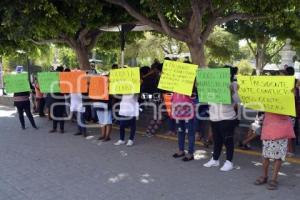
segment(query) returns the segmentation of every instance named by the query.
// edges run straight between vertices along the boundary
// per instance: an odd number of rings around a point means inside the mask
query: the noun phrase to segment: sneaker
[[[117,146],[125,144],[125,141],[121,140],[119,140],[115,143],[113,144]]]
[[[226,160],[224,164],[220,169],[220,171],[224,171],[224,172],[233,170],[234,166],[233,168],[233,163],[227,160]]]
[[[211,160],[204,164],[203,166],[208,168],[213,167],[218,167],[220,165],[219,160],[214,160],[212,157]]]
[[[128,140],[127,144],[125,145],[128,146],[133,146],[134,143],[133,140]]]

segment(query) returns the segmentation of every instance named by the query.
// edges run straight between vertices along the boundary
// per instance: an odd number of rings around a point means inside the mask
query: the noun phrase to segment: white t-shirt
[[[139,115],[139,109],[138,96],[136,95],[123,95],[121,100],[120,105],[119,115],[129,117],[138,117]]]
[[[226,104],[210,104],[209,108],[209,112],[210,120],[213,121],[231,120],[236,118],[236,113],[234,109],[234,104],[224,105]]]
[[[85,107],[83,107],[82,101],[82,97],[81,93],[72,93],[74,94],[70,94],[70,111],[73,112],[85,112]]]

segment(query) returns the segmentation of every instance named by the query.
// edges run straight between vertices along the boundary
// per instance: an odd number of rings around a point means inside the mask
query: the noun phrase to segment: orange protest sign
[[[73,72],[60,72],[59,75],[60,81],[60,85],[61,93],[86,93],[88,88],[87,87],[87,82],[86,73],[81,71],[77,71]]]
[[[93,99],[102,100],[107,100],[109,99],[108,90],[108,77],[104,76],[90,76],[89,91],[89,98]]]
[[[172,117],[172,101],[171,103],[172,98],[172,94],[163,94],[163,97],[166,109],[169,117]]]

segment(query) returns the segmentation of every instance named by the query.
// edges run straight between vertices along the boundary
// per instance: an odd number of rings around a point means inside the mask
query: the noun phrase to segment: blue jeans
[[[125,118],[120,120],[120,140],[124,141],[125,139],[125,128],[130,127],[130,135],[129,139],[131,140],[135,140],[134,139],[136,131],[136,117],[127,117],[125,120]]]
[[[194,151],[195,141],[194,122],[194,119],[190,119],[192,120],[180,120],[176,121],[177,132],[178,136],[178,144],[180,152],[185,150],[185,137],[187,134],[188,138],[188,145],[189,143],[188,152],[189,154],[193,155]]]
[[[83,112],[75,112],[75,113],[77,117],[77,124],[79,132],[83,134],[86,133],[85,117],[85,113]]]
[[[168,116],[167,122],[168,120],[168,130],[172,132],[175,132],[176,130],[176,124],[175,120],[169,117]]]

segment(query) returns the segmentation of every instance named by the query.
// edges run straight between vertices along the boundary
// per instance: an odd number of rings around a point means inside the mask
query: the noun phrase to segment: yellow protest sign
[[[163,90],[174,92],[178,92],[177,93],[191,96],[198,66],[196,65],[184,63],[165,60],[163,66],[163,68],[158,88],[159,88]]]
[[[140,73],[139,68],[123,68],[121,69],[115,69],[110,71],[109,80],[109,94],[131,94],[140,93]]]
[[[295,78],[292,76],[238,76],[238,82],[239,88],[238,93],[241,100],[245,107],[256,110],[274,113],[292,116],[296,116],[295,105],[295,96],[293,90],[295,82]]]

